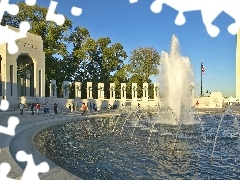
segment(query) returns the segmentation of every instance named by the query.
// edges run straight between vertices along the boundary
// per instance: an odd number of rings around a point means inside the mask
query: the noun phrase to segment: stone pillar
[[[41,62],[34,63],[34,73],[35,71],[34,78],[34,83],[36,86],[35,90],[34,91],[38,96],[39,97],[45,97],[45,64],[44,64],[40,61]],[[45,59],[43,56],[43,60],[45,63]],[[57,89],[56,91],[56,98],[57,96]]]
[[[126,83],[121,83],[121,99],[126,99]]]
[[[29,98],[30,94],[30,74],[29,69],[26,73],[26,79],[25,77],[26,81],[26,96],[28,96]]]
[[[87,82],[87,99],[93,99],[92,92],[92,82]]]
[[[143,100],[144,102],[148,101],[148,83],[143,83]]]
[[[137,83],[132,83],[132,101],[137,101]]]
[[[51,80],[50,83],[50,97],[57,98],[57,89],[56,80]]]
[[[26,79],[27,78],[23,77],[21,79],[21,84],[23,91],[23,96],[26,96]]]
[[[110,90],[109,88],[110,92],[110,99],[115,99],[115,83],[110,83]]]
[[[1,71],[3,83],[1,84],[3,85],[2,90],[2,95],[4,100],[6,100],[7,90],[7,86],[6,81],[7,83],[6,70],[6,64],[4,63],[4,67],[3,66],[4,71]],[[2,58],[2,61],[3,63],[5,59],[5,63],[6,62],[6,58],[4,55]]]
[[[159,84],[158,83],[154,83],[154,101],[158,101],[160,97],[159,96],[160,92],[159,91]]]
[[[39,70],[37,70],[36,65],[39,64],[34,62],[33,67],[33,72],[34,76],[33,80],[34,88],[33,94],[34,92],[34,97],[41,97],[41,85],[42,85],[40,81],[39,80]]]
[[[75,82],[75,98],[81,98],[81,82]]]
[[[98,83],[98,99],[104,99],[104,83]]]
[[[69,99],[69,81],[63,81],[63,98],[68,99]]]
[[[17,63],[15,59],[15,63],[13,65],[13,74],[16,74],[14,75],[13,76],[13,89],[14,89],[17,91],[13,91],[13,97],[17,99],[17,102],[19,102],[18,99],[18,89],[17,85],[18,81],[17,68]],[[3,77],[2,79],[2,88],[3,86]],[[3,72],[4,72],[4,70],[0,71]],[[1,60],[0,62],[1,64]],[[2,65],[3,67],[3,64]]]

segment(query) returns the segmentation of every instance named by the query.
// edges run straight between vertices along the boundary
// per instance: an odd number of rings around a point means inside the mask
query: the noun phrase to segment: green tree
[[[101,52],[102,56],[99,60],[100,60],[99,66],[100,74],[100,80],[105,83],[105,90],[104,88],[106,98],[109,98],[110,96],[110,90],[109,92],[110,84],[111,80],[110,82],[111,73],[112,73],[122,68],[124,64],[123,61],[126,59],[127,55],[123,48],[123,46],[119,43],[115,43],[111,45],[110,46],[111,42],[110,38],[106,37],[108,38],[100,38],[97,40],[100,52]]]
[[[67,62],[64,63],[69,65],[67,65],[68,72],[70,72],[69,77],[70,75],[70,81],[73,82],[79,81],[82,82],[81,92],[82,96],[82,98],[87,98],[86,94],[87,92],[86,87],[87,75],[85,70],[86,64],[86,60],[85,62],[86,57],[86,53],[83,49],[83,47],[88,39],[90,38],[90,34],[88,30],[85,28],[78,26],[77,26],[70,34],[68,38],[68,43],[72,45],[73,47],[72,51],[69,53],[68,57],[63,60]],[[73,94],[74,94],[74,92],[70,92]]]
[[[150,76],[158,74],[158,71],[157,66],[159,65],[160,61],[160,56],[156,49],[155,49],[152,47],[140,47],[136,49],[134,49],[131,53],[131,57],[130,55],[129,63],[131,66],[131,72],[134,76],[137,75],[138,75],[144,78],[144,82],[148,82],[148,80]]]
[[[148,96],[153,99],[153,92],[154,94],[153,86],[154,86],[150,78],[150,76],[155,75],[159,73],[157,68],[160,63],[160,56],[156,49],[152,47],[140,47],[138,48],[133,50],[129,59],[129,68],[128,68],[130,76],[129,79],[127,86],[128,88],[127,94],[127,98],[132,98],[132,83],[137,83],[137,93],[138,98],[142,98],[143,96],[143,83],[147,82],[149,86],[148,91]]]
[[[90,38],[90,34],[88,30],[85,28],[84,28],[77,26],[73,32],[72,31],[68,39],[69,44],[72,44],[73,46],[72,52],[70,53],[68,58],[66,58],[66,64],[68,61],[69,66],[69,70],[71,73],[71,79],[75,81],[83,81],[87,78],[86,77],[84,73],[86,53],[83,48],[83,47],[86,43],[86,41]]]
[[[93,83],[93,98],[97,98],[98,89],[97,88],[97,83],[100,82],[104,82],[105,84],[105,89],[106,97],[109,97],[109,86],[111,74],[112,73],[119,69],[123,66],[123,61],[127,56],[126,52],[123,50],[123,46],[119,43],[111,44],[111,42],[110,38],[106,37],[99,38],[98,40],[95,40],[89,37],[88,37],[84,43],[82,45],[75,49],[73,53],[76,58],[81,59],[82,64],[81,67],[83,76],[85,81],[92,81]]]

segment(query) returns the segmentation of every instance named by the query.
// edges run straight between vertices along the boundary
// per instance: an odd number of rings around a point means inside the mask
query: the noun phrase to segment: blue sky
[[[141,0],[134,4],[130,4],[128,0],[58,0],[57,12],[65,15],[72,21],[74,26],[86,27],[90,32],[92,38],[97,39],[100,37],[110,37],[113,43],[120,42],[129,56],[134,48],[149,46],[156,48],[159,52],[164,51],[169,52],[171,36],[176,34],[180,42],[181,54],[190,58],[195,76],[195,86],[196,94],[200,94],[200,65],[202,60],[206,70],[203,79],[203,92],[210,91],[221,91],[224,96],[231,96],[235,97],[235,67],[236,35],[228,34],[227,27],[235,21],[225,13],[220,14],[213,23],[219,27],[221,31],[217,37],[213,38],[209,36],[203,23],[200,11],[196,11],[185,13],[186,23],[181,26],[177,26],[174,22],[178,12],[165,4],[160,14],[155,14],[150,10],[150,6],[153,0]],[[83,11],[81,16],[77,17],[71,15],[71,6],[81,7]],[[49,7],[50,0],[37,0],[38,5]],[[13,0],[9,2],[18,2]]]

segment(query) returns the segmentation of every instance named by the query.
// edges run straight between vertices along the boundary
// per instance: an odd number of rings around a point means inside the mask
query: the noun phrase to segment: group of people
[[[83,110],[82,115],[87,115],[88,103],[86,106],[86,103],[83,103],[81,108],[82,112]],[[95,111],[97,111],[97,107],[96,104],[92,103],[94,104],[90,103],[89,106],[89,110],[90,112]],[[72,103],[72,106],[70,103],[68,107],[70,112],[72,113],[77,110],[77,106],[76,109],[74,103]]]
[[[96,104],[92,103],[94,104],[90,103],[89,106],[89,110],[90,112],[95,111],[97,111],[97,107]],[[83,103],[82,107],[83,113],[82,111],[82,115],[85,115],[86,117],[87,113],[87,110],[88,106],[84,103]]]
[[[115,109],[117,109],[117,105],[115,104],[111,105],[110,103],[108,106],[109,111],[110,110]],[[123,107],[123,104],[122,105]]]
[[[48,101],[43,107],[44,115],[49,115],[49,106]],[[39,115],[40,110],[41,106],[38,102],[35,107],[36,109],[36,113]],[[19,107],[20,111],[20,115],[23,115],[24,106],[21,102]],[[58,110],[58,105],[55,103],[54,102],[53,109],[55,113],[56,115]],[[30,106],[31,110],[31,115],[34,115],[34,106],[32,102]]]
[[[97,107],[95,103],[91,104],[93,103],[90,103],[89,108],[90,112],[95,111],[97,111]]]
[[[43,107],[44,113],[44,115],[49,115],[49,105],[47,101],[46,105],[45,103]],[[58,106],[57,103],[54,103],[53,108],[55,114],[57,114],[58,110]],[[36,106],[38,115],[39,115],[39,112],[40,106],[38,102]]]
[[[47,102],[43,107],[44,115],[49,115],[49,103]],[[87,105],[84,103],[83,102],[81,109],[84,112],[81,112],[83,113],[81,114],[86,116],[87,114],[88,105]],[[89,106],[89,110],[90,112],[95,111],[97,111],[97,107],[96,104],[92,103],[90,103]],[[72,114],[73,112],[77,110],[76,109],[74,103],[71,104],[73,105],[69,104],[69,109]],[[36,108],[36,112],[39,116],[41,106],[38,102],[35,107]],[[58,110],[58,105],[55,103],[54,102],[53,109],[55,114],[57,114]],[[21,102],[20,104],[20,108],[19,106],[20,111],[20,115],[23,115],[24,106]],[[34,107],[33,102],[30,106],[31,110],[31,115],[34,115]]]

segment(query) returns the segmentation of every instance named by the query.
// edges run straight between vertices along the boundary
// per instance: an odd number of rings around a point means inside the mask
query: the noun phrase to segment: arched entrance
[[[10,107],[17,106],[20,102],[24,104],[36,103],[37,102],[41,103],[45,103],[45,54],[43,51],[43,42],[41,37],[34,34],[28,32],[26,38],[23,38],[16,41],[19,51],[15,54],[9,54],[7,51],[7,43],[0,44],[0,54],[2,58],[1,63],[0,70],[0,98],[4,99],[9,101]],[[18,32],[18,29],[10,26],[7,27],[14,31]]]
[[[25,96],[30,97],[34,97],[34,64],[32,58],[27,54],[23,54],[19,55],[16,61],[17,61],[17,85],[18,97]]]

